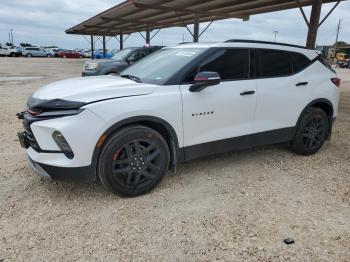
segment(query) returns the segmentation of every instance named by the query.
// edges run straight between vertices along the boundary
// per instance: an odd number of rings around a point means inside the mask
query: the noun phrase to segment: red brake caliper
[[[113,156],[113,161],[117,160],[118,157],[121,150],[119,150],[121,149],[117,150],[116,154]]]

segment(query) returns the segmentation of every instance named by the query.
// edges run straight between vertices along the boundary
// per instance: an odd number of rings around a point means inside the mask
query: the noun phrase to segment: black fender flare
[[[312,101],[306,105],[300,114],[296,124],[295,127],[295,132],[293,136],[294,138],[296,133],[303,115],[307,112],[307,110],[313,106],[314,105],[320,103],[324,103],[328,105],[331,109],[332,114],[330,117],[328,114],[329,120],[329,124],[330,122],[329,129],[329,135],[328,139],[330,139],[332,129],[333,119],[334,108],[332,102],[329,100],[325,98],[320,98]]]
[[[182,162],[184,158],[183,150],[180,149],[177,135],[173,127],[165,120],[158,117],[146,115],[136,116],[127,118],[120,121],[114,124],[107,129],[100,137],[95,146],[92,157],[92,164],[96,170],[101,149],[102,149],[104,142],[111,134],[115,132],[119,129],[125,126],[134,124],[138,124],[144,122],[150,122],[161,125],[166,130],[169,135],[171,140],[169,146],[170,152],[172,156],[172,165],[175,166],[178,162]],[[103,142],[101,144],[100,142],[102,138]]]

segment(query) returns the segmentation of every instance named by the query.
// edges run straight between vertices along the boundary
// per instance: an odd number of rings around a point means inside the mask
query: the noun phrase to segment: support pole
[[[106,58],[106,40],[104,35],[102,39],[103,39],[103,57]]]
[[[322,0],[313,0],[311,15],[309,25],[308,35],[307,38],[306,47],[310,49],[314,49],[316,41],[318,28],[319,26],[321,9],[322,7]]]
[[[91,57],[93,61],[94,58],[94,37],[95,36],[91,35],[91,41],[90,39],[91,43]]]
[[[147,25],[146,34],[146,45],[150,45],[150,41],[151,39],[150,34],[150,30],[148,26]]]
[[[123,41],[124,43],[123,39],[123,35],[121,32],[120,37],[120,42],[119,40],[120,46],[120,50],[124,49],[123,48]]]
[[[199,24],[197,15],[194,22],[193,37],[193,42],[198,42],[199,40]]]

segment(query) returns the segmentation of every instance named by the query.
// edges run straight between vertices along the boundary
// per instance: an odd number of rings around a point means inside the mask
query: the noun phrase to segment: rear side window
[[[293,70],[292,63],[292,57],[290,52],[288,52],[277,50],[259,50],[258,55],[259,53],[259,66],[260,76],[263,77],[273,77],[286,76],[292,74]]]
[[[226,50],[222,50],[213,55],[213,56],[202,63],[200,67],[200,71],[211,71],[219,73],[222,80],[232,80],[247,79],[249,75],[249,49],[228,49]]]

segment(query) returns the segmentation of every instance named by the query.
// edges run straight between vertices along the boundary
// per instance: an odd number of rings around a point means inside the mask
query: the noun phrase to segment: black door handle
[[[297,86],[303,86],[304,84],[304,86],[309,84],[307,83],[309,82],[300,82],[295,85]]]
[[[256,94],[255,93],[255,91],[242,91],[244,92],[240,93],[241,96],[250,95]]]

